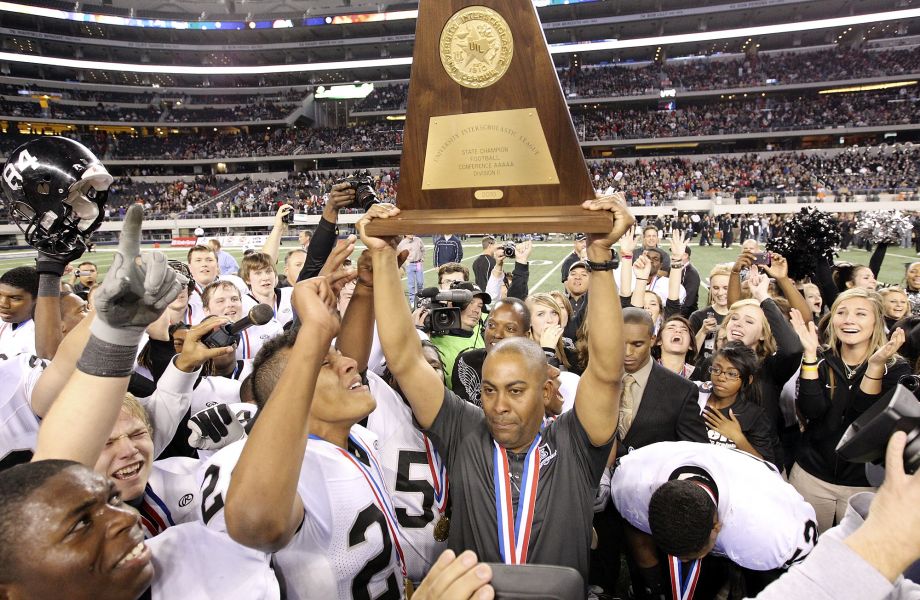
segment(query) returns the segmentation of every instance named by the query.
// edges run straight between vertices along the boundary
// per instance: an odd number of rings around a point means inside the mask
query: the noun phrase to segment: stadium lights
[[[102,62],[0,52],[0,61],[36,64],[78,69],[115,71],[139,73],[159,73],[179,75],[254,75],[284,73],[345,70],[399,66],[406,66],[412,63],[412,57],[275,65],[245,66],[190,66],[139,64]],[[633,39],[553,44],[549,48],[551,53],[558,54],[666,45],[813,30],[879,22],[905,20],[920,17],[920,8],[773,25]]]
[[[846,93],[853,92],[861,92],[881,90],[902,87],[918,85],[918,81],[913,81],[908,81],[892,82],[845,87],[821,90],[817,93],[822,94]]]

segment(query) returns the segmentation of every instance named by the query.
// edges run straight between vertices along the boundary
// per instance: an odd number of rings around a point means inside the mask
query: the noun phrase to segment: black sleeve
[[[681,313],[681,304],[679,300],[674,300],[668,299],[665,303],[663,310],[663,316],[665,320],[670,317]]]
[[[488,259],[485,255],[479,255],[474,261],[472,265],[472,269],[474,276],[474,280],[476,284],[481,290],[485,290],[490,276],[491,265]]]
[[[680,312],[683,316],[688,318],[697,310],[700,282],[700,274],[694,269],[687,269],[683,284],[686,294],[685,299],[681,307]]]
[[[307,259],[298,277],[298,281],[302,281],[317,276],[322,268],[335,245],[338,233],[336,224],[330,222],[323,218],[321,218],[314,232],[307,250]]]
[[[884,242],[879,242],[871,257],[868,266],[876,279],[879,273],[887,251],[888,244]]]
[[[800,365],[804,349],[798,336],[788,321],[772,299],[767,299],[760,304],[765,314],[777,346],[776,353],[771,357],[767,357],[771,367],[762,369],[775,382],[777,386],[782,387],[796,372]]]
[[[708,437],[706,425],[701,413],[699,402],[699,388],[694,383],[691,390],[690,386],[682,401],[680,412],[676,425],[676,439],[680,441],[691,441],[704,443],[708,443]]]
[[[150,364],[149,368],[155,382],[159,380],[165,370],[176,353],[174,344],[170,341],[165,341],[150,339],[148,342],[149,347],[148,352],[148,357]]]
[[[819,289],[822,297],[823,305],[830,308],[836,299],[839,292],[833,280],[830,261],[819,259],[815,271],[815,282]]]
[[[766,461],[775,463],[776,459],[774,451],[778,438],[765,411],[758,409],[753,419],[747,424],[747,428],[743,429],[743,433],[753,447],[762,457]]]
[[[703,322],[706,318],[705,309],[693,312],[688,319],[690,323],[693,335],[697,334],[702,326]]]
[[[512,279],[508,291],[507,296],[526,300],[529,290],[529,264],[524,264],[516,262],[512,274]]]

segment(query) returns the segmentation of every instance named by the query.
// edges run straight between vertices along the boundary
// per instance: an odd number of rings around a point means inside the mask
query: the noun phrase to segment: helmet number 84
[[[38,159],[32,156],[28,150],[23,150],[19,155],[15,164],[11,162],[7,164],[4,169],[3,176],[4,180],[11,189],[16,190],[20,189],[22,180],[22,173],[28,168],[37,169],[39,165]]]

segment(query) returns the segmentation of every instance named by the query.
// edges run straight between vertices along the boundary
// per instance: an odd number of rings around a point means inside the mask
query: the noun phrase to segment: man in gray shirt
[[[621,193],[584,203],[586,209],[611,211],[615,219],[611,233],[588,238],[588,262],[593,300],[588,308],[592,331],[589,341],[590,360],[576,390],[575,409],[544,425],[545,404],[555,399],[555,390],[548,377],[545,356],[537,344],[525,338],[507,339],[496,345],[483,364],[482,409],[465,402],[446,389],[442,380],[425,359],[408,311],[393,311],[401,302],[402,292],[396,265],[396,254],[387,241],[365,235],[365,226],[374,214],[359,221],[358,229],[373,258],[375,313],[389,315],[377,325],[388,367],[404,391],[419,425],[429,434],[447,465],[448,484],[453,504],[448,545],[454,550],[473,549],[483,560],[513,564],[551,564],[574,567],[587,580],[594,496],[608,457],[616,427],[623,365],[622,317],[612,272],[611,247],[634,222]],[[398,207],[388,207],[383,219],[399,213]]]

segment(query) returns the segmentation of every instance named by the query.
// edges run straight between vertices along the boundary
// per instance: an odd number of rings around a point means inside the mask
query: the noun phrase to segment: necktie
[[[636,399],[634,395],[637,383],[633,375],[627,374],[623,380],[623,388],[620,402],[619,417],[617,428],[617,435],[620,440],[624,439],[633,421],[636,404]]]

